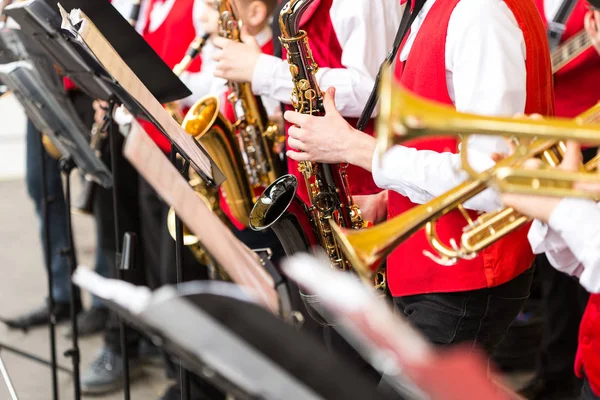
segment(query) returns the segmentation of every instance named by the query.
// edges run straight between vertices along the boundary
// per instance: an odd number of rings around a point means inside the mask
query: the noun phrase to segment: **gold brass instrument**
[[[334,267],[343,270],[352,268],[352,262],[344,254],[334,236],[330,226],[331,221],[345,227],[358,229],[364,226],[360,211],[353,201],[350,192],[344,165],[301,162],[299,168],[307,186],[309,197],[308,207],[299,207],[294,199],[298,181],[293,175],[287,175],[274,182],[263,194],[255,206],[250,217],[252,230],[261,230],[272,228],[285,246],[291,236],[317,239],[316,243],[306,242],[304,251],[310,251],[311,247],[317,244],[324,249]],[[323,95],[315,76],[318,66],[312,57],[306,32],[299,29],[300,19],[313,0],[291,0],[285,5],[280,14],[281,42],[286,49],[294,86],[291,98],[292,104],[297,112],[313,115],[323,115]],[[291,212],[295,217],[290,220],[285,216]],[[300,229],[304,229],[304,233],[292,232]],[[291,210],[290,206],[296,207],[296,211]],[[307,232],[310,228],[314,236]],[[386,284],[381,282],[381,290]]]
[[[403,142],[408,137],[413,138],[425,135],[458,135],[464,133],[512,136],[536,139],[526,145],[519,145],[513,155],[497,163],[495,167],[481,173],[476,173],[471,169],[472,178],[428,203],[413,208],[392,220],[363,231],[355,232],[334,226],[335,236],[352,262],[353,266],[365,279],[369,279],[379,262],[396,247],[419,229],[425,226],[427,238],[439,256],[426,252],[429,257],[444,265],[453,265],[459,258],[470,259],[478,252],[526,223],[529,219],[510,208],[484,214],[473,222],[461,205],[490,186],[502,191],[507,187],[502,185],[502,180],[513,176],[528,177],[530,181],[518,181],[522,188],[516,192],[558,196],[575,195],[590,197],[590,194],[571,190],[572,183],[584,180],[597,180],[597,174],[548,170],[525,170],[519,167],[525,159],[538,156],[548,165],[554,167],[561,162],[564,152],[564,143],[544,139],[571,139],[573,135],[589,143],[600,143],[600,125],[593,123],[600,120],[600,104],[572,120],[558,119],[539,120],[525,119],[491,118],[458,113],[449,107],[440,106],[419,98],[397,87],[393,88],[389,78],[382,86],[383,94],[378,124],[380,145],[383,150],[394,144]],[[456,208],[462,212],[468,223],[458,245],[456,240],[450,240],[450,247],[442,243],[435,232],[434,221]],[[584,171],[590,172],[598,165],[598,156],[585,165]],[[462,150],[463,164],[466,164],[465,148]],[[572,180],[566,182],[562,181],[564,173]]]
[[[244,166],[252,189],[264,189],[284,173],[285,167],[283,160],[275,151],[276,143],[285,143],[285,136],[276,124],[268,119],[267,112],[260,97],[253,94],[250,82],[239,82],[228,81],[229,94],[227,100],[232,106],[236,119],[234,127],[237,133],[245,160]],[[241,42],[241,26],[235,14],[230,0],[221,0],[219,7],[220,14],[219,29],[219,35],[234,41]]]
[[[445,193],[424,204],[418,205],[395,218],[368,229],[357,231],[341,228],[336,225],[332,226],[336,239],[351,262],[353,267],[363,279],[369,281],[380,262],[400,244],[431,221],[434,221],[458,207],[461,208],[463,203],[485,190],[494,178],[496,170],[505,166],[511,166],[532,157],[538,157],[549,151],[555,152],[555,143],[548,141],[535,141],[524,153],[516,154],[498,162],[496,166],[481,173],[477,179],[470,179]],[[442,254],[446,250],[433,231],[428,233],[428,238],[434,249]],[[499,229],[498,234],[502,236],[515,229],[527,221],[516,218],[511,222],[518,226],[505,225],[506,231]],[[453,241],[452,250],[459,253],[460,258],[467,258],[471,255],[468,251],[461,249]],[[449,256],[445,263],[450,266],[453,262]],[[503,218],[503,214],[497,216]]]
[[[588,144],[600,144],[600,103],[574,119],[554,118],[535,120],[525,117],[520,118],[488,117],[457,112],[453,107],[434,103],[414,95],[405,90],[398,83],[393,83],[387,73],[382,84],[380,115],[377,121],[378,147],[380,151],[384,151],[394,144],[399,144],[408,140],[430,136],[440,136],[480,134],[519,138],[521,144],[516,147],[516,152],[522,151],[528,139],[553,140],[572,140]],[[591,197],[589,193],[572,189],[575,182],[588,181],[598,182],[600,178],[597,174],[552,170],[528,170],[507,166],[496,171],[494,186],[496,190],[516,193],[566,197]],[[461,153],[464,168],[473,179],[479,174],[472,169],[467,161],[468,146],[463,146]]]
[[[190,232],[184,224],[183,229],[183,242],[185,246],[189,248],[199,263],[207,267],[209,272],[209,278],[212,280],[229,280],[227,273],[221,268],[212,256],[202,245],[197,236]],[[189,183],[197,194],[205,203],[209,209],[223,221],[230,225],[229,220],[223,212],[219,205],[218,188],[211,187],[207,186],[201,178],[190,168],[190,178]],[[167,219],[168,229],[172,238],[176,238],[176,219],[174,210],[171,208],[168,213]]]
[[[249,225],[248,217],[257,198],[255,191],[264,188],[281,175],[284,167],[283,161],[274,150],[275,144],[284,140],[276,125],[268,120],[266,111],[259,97],[253,95],[250,83],[239,83],[227,82],[231,92],[227,99],[232,103],[237,119],[233,125],[220,113],[220,102],[216,96],[208,96],[198,101],[189,112],[184,122],[184,128],[200,142],[224,173],[227,178],[222,186],[224,196],[233,216],[245,226]],[[219,35],[239,42],[241,33],[239,24],[233,11],[230,1],[224,0],[219,2],[220,19],[219,24]]]

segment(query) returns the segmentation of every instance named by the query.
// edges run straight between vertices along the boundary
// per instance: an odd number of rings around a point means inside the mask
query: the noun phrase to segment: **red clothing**
[[[590,48],[560,70],[554,76],[554,87],[556,99],[556,115],[562,117],[574,117],[595,105],[600,99],[600,57],[594,48]],[[562,38],[562,42],[584,30],[584,17],[588,8],[586,0],[579,0],[566,24],[566,29]],[[547,24],[544,8],[544,0],[534,0],[545,24]]]
[[[175,0],[171,9],[161,25],[155,31],[149,32],[150,21],[146,18],[147,23],[143,30],[143,37],[155,51],[171,69],[183,59],[189,46],[196,37],[196,32],[192,18],[194,1],[186,0]],[[164,152],[170,152],[170,141],[157,129],[150,123],[146,121],[140,121],[142,126],[153,140],[155,141]],[[189,66],[188,71],[193,72],[200,71],[201,61],[199,57]],[[155,5],[163,0],[151,0],[148,10],[148,17]]]
[[[342,64],[342,48],[338,40],[329,12],[332,5],[332,0],[316,0],[305,13],[301,21],[300,28],[307,32],[313,57],[317,65],[324,68],[345,68]],[[347,169],[350,191],[354,195],[372,194],[382,191],[375,184],[371,173],[353,165],[349,165]],[[308,203],[308,194],[303,175],[298,170],[298,162],[288,158],[288,172],[299,179],[298,196]],[[372,120],[364,131],[368,134],[373,135],[374,130]],[[358,120],[353,118],[346,118],[352,126],[356,126]],[[283,58],[286,59],[286,52],[284,48]],[[289,111],[293,107],[288,107]],[[286,129],[290,129],[288,124]]]
[[[388,258],[387,271],[388,286],[394,296],[439,292],[452,292],[472,290],[496,286],[512,279],[530,267],[534,258],[526,237],[528,228],[524,227],[484,250],[474,260],[461,260],[451,267],[441,266],[423,255],[422,251],[430,248],[423,229],[399,246]],[[397,75],[404,87],[423,97],[441,103],[451,105],[446,79],[445,64],[446,35],[451,14],[460,0],[436,1],[421,27],[404,66],[399,61]],[[523,32],[527,46],[526,62],[527,74],[527,96],[526,113],[553,114],[552,82],[546,39],[546,35],[536,10],[531,2],[517,0],[506,0]],[[441,218],[436,225],[440,239],[447,244],[449,238],[459,239],[466,221],[457,210]],[[432,138],[409,142],[407,146],[423,150],[432,150],[438,152],[457,151],[457,140],[453,138]],[[409,199],[395,192],[389,192],[388,213],[391,219],[415,206]],[[471,213],[471,218],[476,218],[476,213]]]
[[[575,366],[575,372],[581,379],[584,372],[590,384],[590,385],[595,394],[600,396],[600,294],[592,294],[590,298],[581,323],[579,333],[579,346],[576,357]]]
[[[221,189],[219,192],[220,194],[220,207],[229,219],[238,230],[242,230],[247,227],[241,222],[234,217],[226,201]],[[227,99],[228,94],[232,92],[228,91],[223,97],[223,101],[225,106],[224,117],[230,121],[230,122],[235,123],[236,121],[235,113],[232,105]],[[274,49],[273,38],[261,47],[263,54],[272,55],[274,54]],[[263,192],[264,188],[255,190],[255,196],[259,196]]]
[[[594,48],[590,48],[572,61],[554,75],[554,85],[556,97],[556,115],[563,117],[574,117],[596,104],[600,99],[600,58]],[[600,396],[600,295],[592,294],[581,322],[579,334],[579,344],[575,364],[575,373],[582,378],[585,373],[595,394]],[[587,4],[586,0],[579,0],[566,23],[566,29],[562,38],[563,42],[584,30],[584,17],[587,11]],[[547,19],[545,14],[543,0],[534,0],[545,24],[547,24]]]

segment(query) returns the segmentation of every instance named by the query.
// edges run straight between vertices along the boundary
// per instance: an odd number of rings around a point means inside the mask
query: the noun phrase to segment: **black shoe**
[[[81,390],[84,395],[97,395],[104,394],[119,390],[123,387],[123,376],[124,374],[121,356],[104,345],[90,366],[82,373],[81,380]],[[130,383],[143,375],[143,370],[140,365],[139,358],[130,357],[129,361]]]
[[[79,336],[82,337],[98,333],[104,330],[109,316],[109,312],[107,308],[101,307],[92,307],[92,308],[79,314],[77,318],[77,327]],[[70,338],[71,336],[71,329],[69,328],[65,333],[65,337]]]
[[[48,303],[46,302],[45,304],[21,316],[10,319],[4,321],[7,326],[14,329],[18,329],[27,330],[31,328],[48,324],[50,319],[50,315]],[[70,305],[67,303],[55,303],[54,308],[56,323],[69,319],[70,315]]]
[[[563,381],[549,381],[542,378],[535,377],[530,381],[521,389],[517,392],[522,396],[529,400],[578,400],[581,390],[581,386],[569,379],[567,382]]]
[[[180,386],[176,384],[169,387],[168,387],[164,394],[161,396],[159,400],[180,400],[181,398],[181,392],[179,387]]]

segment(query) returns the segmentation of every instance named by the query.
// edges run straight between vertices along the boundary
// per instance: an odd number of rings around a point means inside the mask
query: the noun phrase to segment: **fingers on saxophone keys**
[[[306,147],[304,143],[299,140],[294,138],[290,136],[288,140],[288,147],[291,149],[298,150],[296,151],[304,152],[306,151]]]
[[[308,122],[311,116],[292,111],[287,111],[284,115],[284,119],[290,123],[300,127],[305,126]]]
[[[296,161],[311,161],[311,157],[310,157],[309,153],[303,152],[299,152],[291,150],[288,150],[286,153],[287,157]]]

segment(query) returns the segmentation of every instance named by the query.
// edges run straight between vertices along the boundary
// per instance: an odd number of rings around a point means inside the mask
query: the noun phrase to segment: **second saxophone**
[[[299,168],[308,190],[308,206],[301,202],[295,194],[299,183],[295,176],[287,175],[274,182],[263,194],[256,204],[250,216],[251,228],[257,230],[272,228],[284,246],[288,254],[298,251],[309,251],[316,243],[324,249],[334,267],[345,271],[352,267],[350,262],[341,249],[332,233],[331,222],[345,227],[358,229],[363,227],[364,223],[359,209],[352,199],[349,188],[345,166],[338,164],[327,164],[311,162],[301,162]],[[301,17],[314,0],[291,0],[285,5],[280,14],[281,42],[286,51],[294,86],[291,98],[292,105],[297,112],[314,115],[324,115],[323,100],[324,95],[319,86],[315,75],[318,69],[311,52],[306,32],[299,29]],[[291,238],[298,238],[301,243],[290,243]]]

